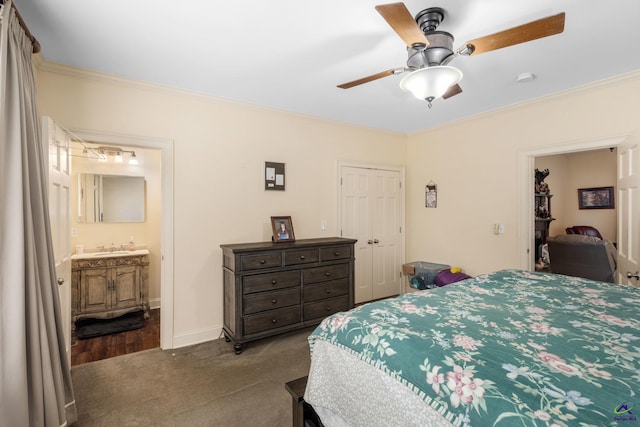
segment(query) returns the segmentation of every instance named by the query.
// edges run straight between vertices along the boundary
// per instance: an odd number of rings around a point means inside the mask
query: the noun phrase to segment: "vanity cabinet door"
[[[114,318],[133,311],[143,310],[145,319],[149,317],[148,289],[149,285],[148,261],[148,254],[138,255],[91,258],[92,257],[72,260],[72,331],[77,320],[86,318],[107,319]]]
[[[111,305],[110,278],[110,268],[95,268],[80,271],[80,294],[79,298],[80,312],[87,313],[101,312],[110,309]]]
[[[140,268],[137,266],[120,266],[112,269],[112,308],[119,309],[138,306],[141,304]]]

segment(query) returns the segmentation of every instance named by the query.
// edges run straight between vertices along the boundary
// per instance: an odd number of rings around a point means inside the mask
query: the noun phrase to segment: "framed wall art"
[[[615,207],[614,202],[614,191],[612,186],[608,187],[587,188],[578,189],[578,193],[579,209],[612,209]]]
[[[271,239],[275,242],[295,241],[295,236],[291,216],[271,216],[271,223],[273,235]]]

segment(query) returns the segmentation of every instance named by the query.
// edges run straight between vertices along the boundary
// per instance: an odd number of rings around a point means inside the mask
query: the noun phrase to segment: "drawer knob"
[[[326,292],[328,294],[330,294],[332,292],[331,289],[327,289]]]
[[[305,258],[304,254],[303,256],[302,254],[300,257],[300,260],[304,260]]]
[[[261,259],[260,262],[260,264],[265,264],[266,261],[263,259]]]
[[[272,304],[276,304],[277,302],[276,298],[275,300],[274,298],[272,301]]]
[[[277,323],[277,319],[272,319],[272,323],[274,324]]]
[[[331,311],[331,307],[329,306],[327,306],[326,309],[327,312]]]
[[[274,286],[277,282],[277,280],[273,279],[272,282],[272,283]]]
[[[332,274],[330,272],[326,272],[325,275],[326,276],[328,277]]]
[[[340,256],[340,252],[335,252],[334,255],[336,256]]]

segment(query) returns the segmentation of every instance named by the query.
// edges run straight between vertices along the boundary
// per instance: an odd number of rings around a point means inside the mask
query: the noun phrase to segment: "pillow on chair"
[[[591,226],[580,225],[578,226],[567,227],[565,231],[568,234],[576,234],[596,237],[600,239],[604,239],[603,238],[599,231],[595,228]]]

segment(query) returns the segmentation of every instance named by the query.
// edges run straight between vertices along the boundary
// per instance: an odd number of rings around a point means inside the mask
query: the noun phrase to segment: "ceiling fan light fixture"
[[[459,69],[449,66],[433,66],[419,69],[410,73],[401,80],[400,87],[404,90],[412,93],[416,98],[430,102],[443,96],[450,87],[458,83],[462,79],[463,75]]]

